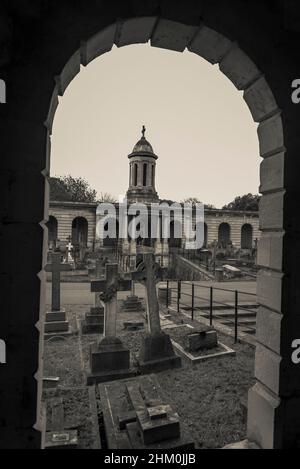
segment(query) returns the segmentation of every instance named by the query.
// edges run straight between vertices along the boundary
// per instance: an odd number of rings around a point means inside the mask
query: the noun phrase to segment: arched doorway
[[[118,220],[114,219],[108,219],[104,226],[104,231],[107,232],[107,236],[103,239],[103,247],[108,248],[115,249],[118,247],[119,235],[119,224]],[[112,233],[109,233],[110,225],[115,227],[113,228],[115,228]]]
[[[49,220],[47,224],[48,232],[48,241],[49,249],[53,249],[56,247],[58,235],[58,223],[57,218],[53,216],[49,216]]]
[[[83,217],[78,217],[73,220],[72,225],[72,243],[75,247],[76,246],[86,247],[88,242],[88,221]]]
[[[170,229],[169,248],[172,249],[181,249],[182,245],[182,224],[179,220],[174,220],[170,222]]]
[[[229,224],[227,223],[221,223],[218,230],[218,244],[219,248],[224,249],[226,249],[230,243],[231,229]]]
[[[295,197],[299,190],[292,167],[298,168],[298,151],[297,146],[298,124],[289,95],[290,77],[297,75],[288,52],[290,37],[284,28],[278,30],[277,41],[284,34],[283,53],[273,46],[273,38],[268,36],[270,17],[278,24],[277,9],[253,6],[253,14],[259,14],[258,35],[250,22],[245,29],[245,16],[238,7],[236,13],[238,27],[232,28],[232,12],[223,10],[222,19],[207,3],[204,19],[209,18],[210,27],[220,27],[225,35],[234,39],[235,43],[204,25],[200,9],[194,2],[188,3],[182,14],[181,8],[164,7],[159,10],[162,15],[177,21],[158,18],[157,2],[148,1],[146,7],[128,5],[128,11],[133,12],[134,18],[124,18],[109,26],[99,17],[98,33],[89,40],[84,42],[80,54],[75,50],[81,40],[94,34],[96,30],[91,11],[70,12],[71,42],[61,43],[62,32],[54,21],[60,12],[53,11],[53,28],[58,27],[57,34],[52,37],[51,49],[47,49],[47,41],[40,41],[44,49],[36,50],[34,65],[38,79],[35,86],[28,86],[28,75],[33,76],[29,65],[25,62],[12,72],[9,117],[3,124],[10,134],[19,135],[18,145],[8,145],[13,169],[18,160],[22,169],[28,155],[38,163],[39,171],[34,164],[28,170],[34,182],[29,188],[30,196],[24,203],[27,216],[38,231],[41,225],[45,227],[44,202],[41,188],[49,170],[49,147],[53,118],[58,102],[58,94],[62,95],[70,82],[80,70],[80,63],[84,65],[112,48],[114,43],[119,46],[152,40],[154,45],[182,52],[186,47],[212,63],[219,63],[221,69],[243,94],[255,121],[259,123],[260,154],[263,158],[261,178],[262,182],[261,221],[263,241],[260,246],[260,265],[265,268],[258,280],[259,300],[262,306],[257,328],[260,344],[256,354],[256,370],[257,384],[250,393],[248,425],[249,436],[264,448],[290,447],[299,440],[299,427],[295,424],[299,419],[298,368],[291,365],[290,342],[294,337],[295,326],[299,330],[298,302],[288,302],[289,298],[297,292],[298,269],[287,254],[294,248],[298,249],[297,231],[299,225],[291,223]],[[32,345],[27,355],[21,348],[14,357],[25,365],[19,379],[26,383],[28,392],[37,395],[38,337],[40,333],[36,326],[43,312],[32,308],[32,297],[38,306],[43,283],[39,286],[33,282],[42,263],[42,239],[34,232],[37,239],[37,246],[30,248],[20,236],[20,243],[30,260],[40,258],[37,267],[29,271],[25,284],[32,287],[31,299],[21,298],[22,304],[14,311],[32,311],[32,325],[26,327],[26,342]],[[24,446],[37,447],[40,441],[39,424],[33,429],[38,414],[34,396],[28,403],[26,424],[11,425],[10,439],[15,436]],[[125,14],[118,10],[103,17],[120,18]],[[13,394],[11,401],[20,406],[22,395]],[[52,58],[45,70],[44,57],[50,53]],[[77,17],[82,18],[85,13],[87,20],[77,27]],[[4,388],[3,396],[10,396],[11,384]],[[32,205],[33,200],[42,201],[37,211]],[[62,50],[56,57],[51,52],[55,47]],[[284,274],[288,274],[294,282],[284,282]],[[244,53],[236,44],[243,44],[249,55]],[[49,96],[53,96],[46,122]],[[284,66],[282,56],[290,69],[288,76]],[[18,333],[25,332],[24,326],[20,324]],[[16,339],[10,337],[11,345],[17,344]],[[271,90],[264,76],[273,84]],[[274,170],[274,179],[267,176]],[[260,72],[254,62],[260,63]],[[250,40],[246,33],[253,32]],[[11,299],[11,289],[6,295]],[[290,158],[285,158],[286,149]],[[75,53],[70,59],[70,51]],[[20,253],[16,249],[15,258]],[[284,320],[287,314],[290,321]]]
[[[249,250],[253,248],[253,229],[252,225],[248,224],[246,224],[242,226],[241,233],[241,249],[249,249]]]

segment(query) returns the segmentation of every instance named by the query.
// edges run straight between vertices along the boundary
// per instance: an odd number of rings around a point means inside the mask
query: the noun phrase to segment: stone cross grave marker
[[[72,250],[74,247],[71,242],[70,240],[67,246],[67,262],[72,262],[73,264],[74,260],[72,256]]]
[[[161,331],[160,317],[159,310],[159,306],[156,289],[156,284],[159,280],[159,277],[163,270],[155,261],[155,257],[153,253],[144,254],[144,260],[139,266],[137,271],[131,273],[132,280],[137,281],[144,285],[146,290],[147,313],[148,317],[148,325],[150,334],[159,334]]]
[[[170,336],[163,332],[161,328],[159,306],[156,288],[156,284],[159,280],[160,275],[164,270],[155,261],[155,255],[152,253],[145,253],[143,257],[143,261],[139,266],[137,271],[131,274],[133,280],[138,281],[144,285],[146,289],[147,315],[149,333],[143,340],[139,355],[139,367],[142,372],[149,372],[158,371],[181,366],[181,359],[175,354]]]
[[[60,311],[60,273],[64,271],[69,271],[73,268],[68,264],[61,264],[61,253],[51,253],[51,263],[45,266],[45,272],[52,272],[52,311]]]
[[[131,279],[122,279],[118,272],[118,264],[106,264],[106,278],[101,280],[95,280],[91,282],[91,291],[95,293],[97,292],[101,292],[100,298],[105,305],[104,322],[104,337],[116,337],[117,304],[117,291],[131,291]]]
[[[125,348],[120,339],[116,337],[117,311],[117,291],[131,291],[131,279],[123,279],[119,276],[118,269],[118,264],[106,264],[106,279],[98,280],[91,281],[91,291],[95,293],[100,291],[100,297],[104,304],[104,336],[98,344],[92,344],[90,351],[90,368],[91,372],[87,377],[87,385],[93,384],[108,380],[119,379],[130,376],[133,373],[130,370],[130,353],[129,349]]]

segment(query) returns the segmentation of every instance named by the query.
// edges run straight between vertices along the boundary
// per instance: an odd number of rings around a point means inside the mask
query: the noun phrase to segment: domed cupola
[[[143,125],[142,133],[142,137],[135,146],[132,153],[128,157],[130,161],[130,174],[129,189],[127,193],[127,198],[129,202],[137,202],[148,203],[158,202],[158,195],[155,189],[155,175],[156,163],[158,156],[154,153],[152,145],[146,140],[145,135],[146,129]]]

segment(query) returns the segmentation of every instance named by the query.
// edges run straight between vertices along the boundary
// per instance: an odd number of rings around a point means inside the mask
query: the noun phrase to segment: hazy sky
[[[259,179],[259,159],[257,129],[241,94],[219,70],[218,66],[213,66],[196,55],[188,52],[182,54],[144,45],[138,45],[116,49],[98,58],[81,71],[69,86],[59,105],[55,118],[52,140],[51,176],[71,175],[84,177],[98,193],[107,192],[117,196],[124,195],[128,187],[129,175],[129,161],[127,157],[140,137],[142,125],[146,125],[147,131],[146,136],[159,157],[156,176],[156,187],[161,198],[179,201],[191,196],[219,207],[248,192],[258,193]]]

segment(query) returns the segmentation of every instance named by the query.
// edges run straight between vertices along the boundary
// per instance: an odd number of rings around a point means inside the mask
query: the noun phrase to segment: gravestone
[[[58,334],[60,335],[64,335],[69,333],[69,323],[66,319],[66,311],[63,309],[61,309],[60,298],[60,273],[64,271],[69,271],[73,268],[68,264],[61,264],[61,253],[51,253],[51,263],[46,265],[45,270],[52,273],[52,300],[51,311],[46,313],[45,323],[45,327],[44,331],[46,336],[50,336]]]
[[[82,333],[83,335],[96,334],[103,334],[104,328],[104,305],[102,304],[101,306],[93,307],[90,308],[90,312],[85,314],[85,318],[81,323],[81,327]]]
[[[186,336],[186,341],[185,348],[190,352],[197,352],[203,350],[215,349],[218,345],[218,338],[216,330],[209,327],[203,326],[201,329],[194,331]]]
[[[190,439],[189,434],[182,434],[179,415],[175,412],[169,404],[164,401],[160,387],[154,375],[148,375],[135,378],[107,383],[99,385],[99,391],[102,404],[104,423],[108,449],[144,449],[165,450],[194,450],[194,444]]]
[[[139,312],[144,311],[144,308],[141,299],[137,296],[135,294],[135,284],[133,280],[132,283],[132,288],[131,295],[127,296],[126,300],[123,300],[122,305],[122,310],[125,312]]]
[[[142,372],[158,371],[181,366],[181,358],[176,355],[174,351],[170,336],[165,333],[161,330],[159,306],[157,295],[156,286],[162,268],[155,262],[155,257],[153,253],[148,253],[143,256],[143,261],[139,266],[137,271],[132,273],[132,279],[138,281],[144,285],[146,289],[147,312],[148,324],[148,333],[143,340],[139,356],[139,367]]]
[[[95,295],[95,299],[94,306],[90,308],[90,312],[85,314],[85,318],[81,323],[81,329],[83,335],[94,334],[103,334],[104,328],[104,305],[100,298],[100,291],[92,291]],[[105,272],[105,268],[103,266],[103,259],[96,259],[95,267],[89,270],[89,275],[92,281],[99,280],[104,277]],[[91,291],[92,289],[92,282],[91,284]]]
[[[130,369],[130,351],[125,347],[120,339],[116,337],[117,305],[117,294],[118,290],[128,291],[131,290],[131,280],[120,279],[118,272],[118,264],[108,264],[106,267],[106,278],[102,280],[98,280],[92,281],[91,286],[92,292],[102,292],[100,297],[104,304],[104,338],[98,343],[91,345],[90,352],[90,373],[87,378],[88,385],[105,381],[129,376],[133,373]]]
[[[78,446],[78,431],[73,429],[69,430],[64,428],[64,415],[63,402],[62,398],[53,398],[49,403],[51,410],[51,424],[50,422],[51,431],[46,432],[45,443],[45,449],[76,449]]]

